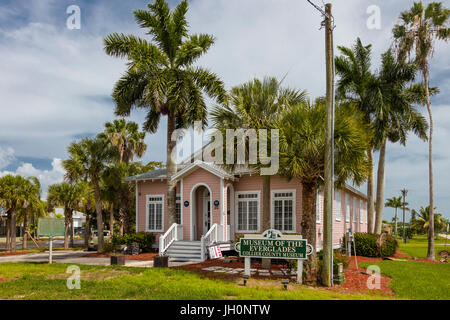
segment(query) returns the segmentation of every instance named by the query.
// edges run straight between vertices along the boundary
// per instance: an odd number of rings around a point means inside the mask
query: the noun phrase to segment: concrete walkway
[[[84,257],[89,252],[81,251],[59,250],[53,252],[53,262],[59,263],[70,264],[99,265],[110,265],[110,258],[94,257]],[[19,255],[0,256],[0,263],[5,262],[49,262],[49,255],[48,251],[43,253],[34,253]],[[125,266],[130,267],[153,267],[153,261],[125,260]],[[191,263],[181,262],[169,261],[169,267],[184,265]]]

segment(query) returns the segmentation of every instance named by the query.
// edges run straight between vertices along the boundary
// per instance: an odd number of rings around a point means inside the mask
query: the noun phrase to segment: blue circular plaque
[[[219,200],[215,200],[214,202],[214,206],[217,207],[219,206]]]
[[[187,207],[189,206],[189,201],[184,201],[184,206]]]

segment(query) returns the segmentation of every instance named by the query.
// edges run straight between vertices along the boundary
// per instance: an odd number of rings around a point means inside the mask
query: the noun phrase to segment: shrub
[[[133,243],[138,243],[140,250],[141,248],[143,252],[150,252],[155,241],[155,236],[153,233],[139,232],[138,233],[126,234],[120,237],[121,236],[114,236],[112,242],[114,246],[119,245],[130,245]]]
[[[371,257],[388,257],[394,255],[398,246],[397,242],[393,236],[386,234],[382,234],[383,239],[381,249],[380,251],[379,243],[379,235],[374,234],[360,233],[355,233],[354,236],[355,244],[351,249],[352,255],[356,255],[355,254],[354,246],[356,247],[356,254],[360,256]],[[344,243],[346,243],[346,236],[344,236]]]
[[[109,241],[105,241],[107,242],[104,242],[103,251],[105,253],[111,253],[115,251],[115,249],[114,251],[115,245],[111,242]]]

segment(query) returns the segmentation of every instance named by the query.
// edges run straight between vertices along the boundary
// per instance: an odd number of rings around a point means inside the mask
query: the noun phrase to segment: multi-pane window
[[[238,223],[237,227],[239,232],[256,231],[258,230],[259,201],[259,193],[241,193],[237,195],[237,217]]]
[[[148,231],[159,232],[163,231],[163,214],[164,201],[163,196],[156,196],[152,195],[147,197],[148,217],[148,225],[147,227]]]
[[[273,228],[285,232],[294,232],[294,192],[274,192],[272,200],[273,212]]]
[[[358,211],[357,206],[357,200],[358,199],[354,198],[353,205],[353,221],[355,224],[358,220],[357,211]]]
[[[341,220],[341,194],[340,190],[335,190],[335,194],[336,204],[335,209],[336,207],[336,220],[339,221]]]
[[[176,222],[177,224],[181,224],[181,198],[178,194],[176,197]]]
[[[350,204],[351,202],[350,195],[346,195],[346,209],[345,218],[346,222],[349,222],[350,220]]]

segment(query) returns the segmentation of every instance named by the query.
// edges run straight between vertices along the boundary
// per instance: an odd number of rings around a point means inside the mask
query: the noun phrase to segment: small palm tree
[[[65,225],[64,246],[65,250],[69,248],[69,237],[70,239],[70,246],[73,247],[73,211],[80,207],[81,195],[81,190],[79,184],[70,183],[62,182],[64,183],[50,185],[48,189],[47,202],[49,207],[49,211],[53,211],[53,208],[57,206],[62,206],[64,209]]]
[[[24,184],[24,192],[26,200],[23,207],[18,211],[17,220],[22,222],[24,230],[23,237],[23,244],[22,242],[23,249],[27,249],[27,243],[29,232],[30,234],[29,225],[30,219],[35,220],[39,217],[44,215],[45,208],[43,203],[40,198],[41,192],[41,186],[39,180],[35,177],[28,177],[28,182]]]
[[[429,78],[429,65],[435,46],[436,40],[441,40],[448,41],[450,38],[450,33],[449,22],[450,10],[444,7],[441,2],[430,2],[425,9],[423,2],[415,2],[411,9],[402,12],[400,16],[401,22],[393,27],[393,34],[399,58],[404,61],[413,54],[414,60],[417,64],[423,76],[423,84],[425,91],[425,102],[429,117],[429,189],[430,224],[433,227],[429,228],[427,259],[435,260],[434,231],[434,209],[433,162],[432,158],[433,150],[433,120],[430,97]]]
[[[296,105],[282,113],[281,117],[277,123],[277,127],[280,131],[280,173],[290,179],[295,178],[300,180],[302,184],[302,235],[311,244],[316,244],[316,196],[319,185],[323,183],[325,152],[325,103],[323,99],[318,99],[315,104],[303,103]],[[367,179],[370,165],[366,153],[369,147],[371,135],[370,129],[363,120],[363,116],[352,103],[347,103],[336,106],[334,139],[335,137],[335,165],[336,185],[341,188],[348,180],[352,180],[358,185]],[[315,250],[309,257],[306,270],[310,276],[311,269],[315,266]]]
[[[390,207],[395,209],[395,219],[394,217],[395,225],[395,238],[397,239],[398,234],[397,230],[398,222],[397,210],[403,206],[403,204],[402,197],[400,196],[398,197],[393,197],[387,200],[385,204],[385,207]]]
[[[414,222],[415,227],[417,227],[421,230],[423,230],[429,234],[429,230],[430,226],[432,226],[437,230],[441,229],[443,225],[443,222],[442,217],[443,217],[442,213],[434,213],[434,222],[432,225],[430,222],[430,210],[429,206],[424,207],[421,207]],[[437,209],[435,206],[435,210]]]
[[[27,203],[26,190],[30,182],[28,180],[21,176],[6,175],[0,179],[0,206],[6,211],[7,217],[6,240],[6,250],[9,252],[16,252],[16,229],[17,213],[21,208],[26,207]]]
[[[207,123],[207,109],[204,97],[204,93],[220,103],[226,103],[227,97],[223,82],[219,79],[217,75],[202,67],[195,67],[194,63],[211,48],[215,40],[213,36],[207,34],[189,35],[186,15],[188,8],[188,0],[182,0],[171,12],[166,1],[162,0],[156,0],[148,5],[148,10],[134,10],[134,16],[140,27],[147,29],[147,34],[152,37],[152,42],[134,36],[115,33],[108,35],[104,40],[106,54],[113,56],[128,59],[128,68],[125,74],[115,85],[112,95],[116,104],[116,114],[120,116],[128,116],[134,107],[144,108],[148,111],[144,125],[146,131],[153,133],[157,130],[162,115],[167,115],[167,159],[166,170],[168,194],[168,221],[169,225],[176,223],[176,182],[171,180],[177,169],[176,160],[172,158],[176,145],[176,141],[172,141],[172,136],[177,128],[184,128],[191,125],[196,121],[201,121],[205,127]]]
[[[103,139],[96,138],[91,139],[87,138],[83,139],[78,143],[75,142],[69,145],[68,149],[69,159],[63,161],[63,165],[66,171],[66,175],[65,177],[69,182],[73,182],[83,180],[88,180],[92,185],[94,193],[97,223],[98,239],[98,251],[103,252],[103,224],[100,189],[100,182],[102,175],[108,164],[117,155],[116,150],[107,147]]]

